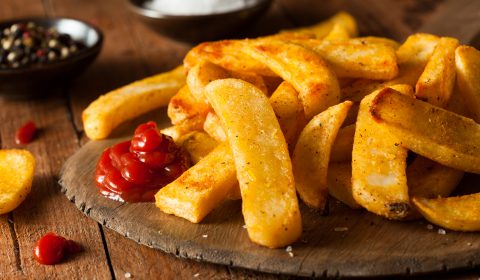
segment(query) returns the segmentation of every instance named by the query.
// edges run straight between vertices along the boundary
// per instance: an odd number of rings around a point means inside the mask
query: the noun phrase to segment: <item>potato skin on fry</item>
[[[472,120],[422,101],[402,95],[393,91],[388,91],[376,96],[370,109],[371,115],[376,119],[380,126],[385,127],[392,134],[400,140],[400,144],[416,153],[433,160],[446,166],[469,172],[480,174],[480,125]]]
[[[242,210],[250,239],[257,244],[272,248],[278,248],[292,243],[298,239],[302,232],[302,224],[295,189],[291,163],[286,143],[275,115],[267,97],[257,88],[241,80],[234,79],[215,80],[206,87],[206,95],[210,103],[224,125],[234,158],[242,199]]]
[[[165,106],[169,103],[170,99],[181,87],[185,85],[185,79],[184,68],[180,66],[171,71],[159,74],[133,83],[112,91],[100,97],[89,105],[82,113],[82,119],[86,135],[91,139],[97,140],[106,138],[114,128],[124,121],[134,118],[144,113],[160,107]]]
[[[435,224],[448,229],[460,231],[480,231],[480,215],[478,214],[480,211],[480,193],[478,193],[456,197],[442,198],[430,198],[432,199],[415,197],[412,200],[415,206],[426,219]]]
[[[315,209],[324,210],[326,205],[328,194],[327,175],[331,149],[338,132],[352,104],[352,101],[347,101],[331,107],[315,116],[306,126],[301,133],[295,148],[292,158],[292,162],[296,188],[301,199],[310,207]]]

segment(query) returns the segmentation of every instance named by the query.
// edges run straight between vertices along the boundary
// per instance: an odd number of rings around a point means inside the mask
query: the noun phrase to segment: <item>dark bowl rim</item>
[[[166,19],[164,20],[173,19],[182,20],[199,19],[203,19],[218,16],[223,16],[232,15],[236,14],[240,12],[248,11],[257,9],[272,2],[274,0],[257,0],[259,2],[249,7],[235,10],[226,12],[221,12],[209,14],[187,15],[182,15],[164,14],[157,10],[145,8],[145,7],[137,5],[135,0],[125,0],[130,9],[136,13],[142,16],[152,19]]]
[[[34,64],[28,67],[10,68],[0,69],[0,75],[15,74],[30,72],[34,72],[46,70],[47,68],[51,68],[60,67],[68,64],[75,63],[89,56],[94,55],[100,51],[103,44],[104,38],[103,32],[97,27],[83,20],[77,18],[69,17],[24,17],[20,18],[15,18],[0,22],[0,26],[26,22],[57,22],[61,20],[71,20],[76,21],[82,24],[95,31],[98,36],[98,39],[93,46],[88,46],[77,54],[66,59],[54,61],[49,63],[43,64]]]

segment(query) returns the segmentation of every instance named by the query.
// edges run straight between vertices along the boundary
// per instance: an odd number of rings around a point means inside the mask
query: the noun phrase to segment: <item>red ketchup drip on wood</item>
[[[187,154],[174,143],[171,137],[160,133],[155,122],[148,122],[137,127],[132,140],[119,143],[105,150],[102,154],[97,164],[95,178],[96,184],[99,189],[101,194],[111,199],[129,202],[150,202],[154,201],[154,195],[161,188],[174,180],[188,169],[190,160]]]
[[[15,142],[20,145],[24,145],[30,143],[33,139],[35,136],[37,132],[37,128],[34,122],[32,121],[28,121],[28,122],[18,129],[16,133]]]
[[[46,265],[53,265],[58,263],[62,261],[65,255],[69,255],[77,253],[83,250],[81,246],[77,243],[71,240],[68,240],[63,237],[51,232],[45,235],[37,241],[34,250],[34,255],[36,260],[40,263]]]

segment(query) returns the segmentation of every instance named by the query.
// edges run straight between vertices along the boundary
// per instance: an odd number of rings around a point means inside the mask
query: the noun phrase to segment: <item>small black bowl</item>
[[[272,0],[258,0],[258,3],[247,8],[226,12],[202,15],[175,15],[165,14],[157,10],[148,8],[144,5],[148,0],[127,0],[129,8],[145,23],[153,30],[161,34],[181,41],[193,43],[210,40],[218,39],[231,34],[236,30],[251,23],[262,15],[270,6]]]
[[[99,29],[83,21],[70,18],[23,18],[0,23],[0,31],[16,23],[24,23],[33,22],[37,25],[47,28],[54,28],[60,33],[71,35],[72,39],[85,45],[86,47],[69,57],[62,59],[42,64],[33,64],[17,68],[0,69],[0,95],[7,98],[19,99],[24,98],[41,96],[49,93],[62,86],[86,69],[88,65],[92,63],[99,53],[101,49],[103,41],[103,34]]]

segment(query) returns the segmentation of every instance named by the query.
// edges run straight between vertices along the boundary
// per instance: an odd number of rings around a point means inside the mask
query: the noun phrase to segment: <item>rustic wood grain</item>
[[[212,212],[201,224],[193,224],[180,218],[162,213],[151,203],[128,204],[116,202],[99,196],[92,179],[95,168],[95,160],[106,147],[122,139],[110,139],[108,140],[91,142],[82,147],[64,166],[61,183],[68,198],[72,200],[84,213],[108,227],[139,243],[183,257],[268,272],[302,276],[377,276],[395,274],[414,274],[460,268],[470,267],[480,262],[480,235],[473,233],[461,233],[448,231],[446,235],[438,235],[437,228],[428,231],[426,222],[393,222],[363,211],[351,210],[340,204],[332,203],[329,216],[321,216],[303,207],[302,211],[304,227],[303,241],[292,245],[295,257],[291,258],[283,249],[271,250],[252,244],[242,226],[244,224],[239,201],[227,202]],[[469,175],[463,182],[464,185],[475,185],[480,176]],[[349,231],[341,232],[334,231],[339,227],[347,227]]]

